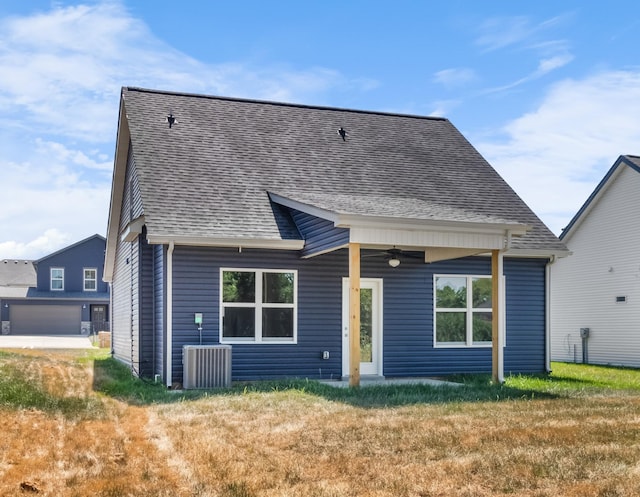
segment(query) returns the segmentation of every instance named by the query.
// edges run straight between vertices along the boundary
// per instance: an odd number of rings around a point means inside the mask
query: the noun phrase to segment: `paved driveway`
[[[0,335],[0,349],[17,348],[21,349],[25,348],[32,349],[89,349],[93,347],[88,337],[82,336],[24,336]]]

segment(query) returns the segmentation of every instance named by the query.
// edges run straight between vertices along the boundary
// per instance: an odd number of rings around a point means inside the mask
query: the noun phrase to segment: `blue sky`
[[[0,135],[0,258],[37,258],[93,234],[106,232],[120,87],[128,86],[349,108],[448,117],[555,233],[559,234],[620,154],[640,154],[640,63],[637,38],[640,27],[640,3],[633,1],[545,1],[533,2],[458,0],[436,1],[202,1],[14,1],[0,0],[0,111],[3,117]]]

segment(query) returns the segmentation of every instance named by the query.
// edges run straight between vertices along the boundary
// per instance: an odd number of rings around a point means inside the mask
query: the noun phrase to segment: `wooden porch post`
[[[349,337],[350,370],[349,383],[350,387],[360,387],[360,243],[349,243],[349,280],[350,284],[349,303]]]
[[[492,250],[492,379],[494,383],[503,383],[504,379],[502,331],[503,324],[502,315],[502,307],[504,304],[501,299],[504,292],[502,291],[503,263],[502,251],[498,250]]]

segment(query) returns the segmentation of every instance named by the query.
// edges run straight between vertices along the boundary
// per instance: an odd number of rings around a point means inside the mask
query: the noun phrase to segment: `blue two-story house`
[[[106,241],[104,237],[96,234],[35,261],[0,260],[0,311],[2,334],[23,335],[63,335],[88,334],[109,329],[109,286],[103,281],[104,259]]]

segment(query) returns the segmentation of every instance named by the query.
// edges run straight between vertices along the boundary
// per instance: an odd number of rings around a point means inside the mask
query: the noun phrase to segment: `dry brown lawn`
[[[0,495],[87,496],[358,497],[388,496],[399,497],[456,496],[607,497],[640,496],[640,396],[628,392],[567,399],[513,400],[494,402],[417,403],[400,407],[360,407],[295,390],[239,393],[144,405],[133,405],[93,392],[92,361],[78,362],[78,352],[24,352],[0,359],[0,365],[18,365],[29,378],[57,396],[87,399],[87,414],[71,414],[54,410],[18,409],[9,405],[0,408]]]

